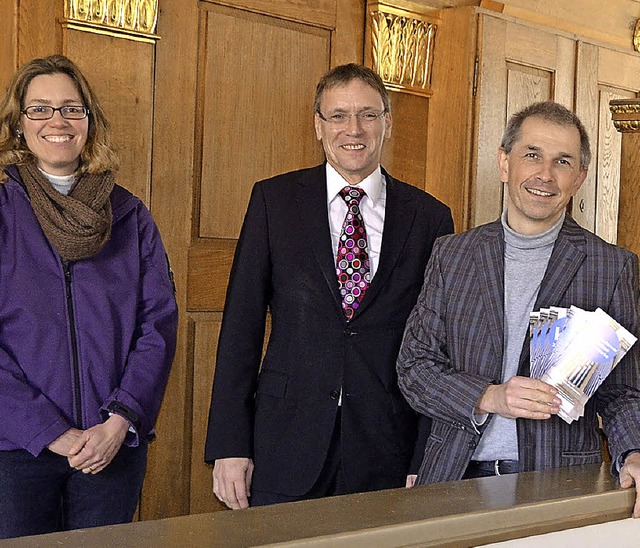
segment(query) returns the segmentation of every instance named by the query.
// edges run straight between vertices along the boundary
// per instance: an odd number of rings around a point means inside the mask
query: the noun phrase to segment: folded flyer
[[[573,306],[569,309],[554,307],[532,312],[530,316],[530,361],[531,377],[542,380],[558,389],[558,396],[562,401],[559,414],[568,424],[584,415],[584,405],[636,341],[636,337],[602,310],[588,311]]]

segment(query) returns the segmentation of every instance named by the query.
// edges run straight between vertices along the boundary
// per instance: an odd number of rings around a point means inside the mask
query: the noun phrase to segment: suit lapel
[[[378,266],[374,277],[356,313],[356,317],[364,311],[384,286],[393,270],[402,250],[403,246],[409,235],[416,213],[415,206],[394,179],[382,170],[383,175],[386,179],[386,197],[385,216],[381,249]]]
[[[301,218],[301,226],[306,227],[306,236],[308,244],[317,262],[319,268],[337,305],[342,313],[342,307],[335,267],[328,217],[326,185],[326,169],[324,164],[306,172],[297,183],[295,197]]]
[[[584,248],[585,240],[582,230],[572,218],[566,216],[563,226],[559,233],[548,264],[536,302],[536,309],[540,306],[556,305],[561,300],[567,289],[586,257],[585,252],[580,248]]]
[[[479,244],[473,253],[478,272],[478,276],[486,320],[487,336],[491,339],[495,353],[499,358],[496,364],[497,369],[502,367],[504,329],[504,235],[500,220],[486,225],[483,234],[484,241]]]

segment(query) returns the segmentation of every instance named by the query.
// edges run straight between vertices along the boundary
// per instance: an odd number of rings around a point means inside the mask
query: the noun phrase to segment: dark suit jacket
[[[403,486],[416,439],[416,416],[402,396],[397,385],[395,363],[405,323],[419,293],[427,260],[436,237],[453,231],[450,209],[428,194],[386,175],[387,199],[381,254],[377,272],[354,318],[347,324],[341,306],[328,220],[325,165],[320,165],[255,184],[234,258],[219,342],[205,453],[206,462],[225,457],[252,457],[255,465],[253,486],[256,490],[294,496],[304,495],[313,486],[325,460],[336,418],[339,391],[342,386],[342,459],[349,492]],[[267,308],[271,313],[271,333],[259,376]]]
[[[479,431],[473,426],[472,416],[475,405],[488,385],[502,383],[504,321],[504,237],[501,222],[497,221],[459,235],[443,238],[437,242],[425,276],[424,288],[409,319],[398,361],[399,382],[404,394],[415,409],[434,418],[418,480],[421,484],[460,479],[489,420]],[[596,411],[601,415],[614,459],[629,449],[640,448],[639,344],[635,344],[587,404],[584,416],[570,425],[557,416],[541,421],[518,419],[517,426],[520,463],[525,471],[601,462],[602,458]],[[575,305],[586,310],[601,308],[638,337],[638,259],[633,253],[605,242],[566,216],[549,261],[534,308]],[[518,375],[529,376],[529,343],[527,334],[523,334],[523,346]]]

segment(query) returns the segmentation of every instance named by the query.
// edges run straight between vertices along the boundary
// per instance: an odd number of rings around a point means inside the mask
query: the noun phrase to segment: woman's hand
[[[71,448],[68,457],[70,466],[86,473],[96,474],[103,470],[111,462],[123,443],[129,427],[128,421],[119,415],[113,414],[105,423],[99,424],[84,431]]]
[[[83,433],[83,431],[75,428],[71,428],[48,445],[47,448],[54,453],[66,457],[70,457],[72,447],[74,447],[80,437]]]

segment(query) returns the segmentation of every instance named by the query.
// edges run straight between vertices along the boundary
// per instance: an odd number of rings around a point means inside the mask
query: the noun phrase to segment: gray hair
[[[317,85],[314,103],[314,112],[320,113],[320,104],[324,91],[327,89],[347,84],[354,80],[358,80],[371,87],[379,93],[383,102],[385,112],[390,112],[390,99],[389,94],[380,76],[370,68],[352,63],[340,65],[332,69],[323,76]]]
[[[545,101],[532,104],[510,117],[502,138],[501,147],[508,154],[510,153],[514,144],[521,137],[521,128],[524,120],[531,117],[535,117],[551,123],[567,127],[574,127],[578,130],[580,137],[580,169],[587,169],[591,159],[590,141],[586,129],[576,114],[565,107],[553,101]]]

